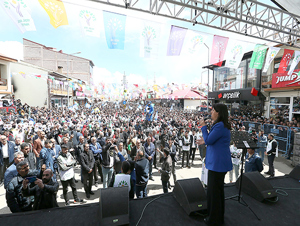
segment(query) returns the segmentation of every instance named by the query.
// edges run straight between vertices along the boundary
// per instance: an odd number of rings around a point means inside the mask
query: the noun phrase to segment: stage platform
[[[287,176],[268,179],[272,186],[285,188],[289,196],[278,195],[278,201],[275,203],[265,201],[260,202],[247,195],[242,193],[244,199],[261,220],[257,220],[251,211],[246,207],[233,200],[226,200],[225,205],[225,225],[232,226],[261,225],[266,226],[270,225],[274,226],[278,225],[283,226],[300,225],[300,182]],[[130,217],[130,225],[136,225],[145,206],[150,202],[145,211],[139,225],[147,225],[151,226],[156,225],[205,225],[202,216],[196,215],[188,216],[173,197],[173,193],[169,193],[136,200],[129,201]],[[31,225],[61,225],[65,226],[72,225],[99,225],[99,203],[90,204],[70,207],[64,207],[47,210],[30,212],[19,214],[10,214],[0,215],[0,225],[9,226],[20,225],[24,226]],[[225,198],[239,193],[234,184],[227,184],[225,187]],[[288,190],[291,188],[296,188],[299,190]]]

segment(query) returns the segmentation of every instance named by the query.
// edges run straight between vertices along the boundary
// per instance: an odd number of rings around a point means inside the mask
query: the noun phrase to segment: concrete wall
[[[35,68],[27,65],[23,65],[19,63],[11,63],[12,83],[14,85],[15,93],[15,99],[21,99],[22,104],[26,103],[32,106],[47,107],[48,101],[48,91],[47,80],[39,78],[28,76],[29,75],[44,75],[49,73],[45,70]],[[26,74],[25,78],[19,74],[20,70]]]
[[[196,110],[196,107],[200,105],[200,100],[184,100],[184,109],[192,109]]]

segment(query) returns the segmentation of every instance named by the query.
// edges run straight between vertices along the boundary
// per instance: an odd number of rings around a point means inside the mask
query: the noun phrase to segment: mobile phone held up
[[[33,177],[29,177],[25,178],[30,182],[28,183],[32,183],[36,181],[37,180],[36,176],[31,176]]]

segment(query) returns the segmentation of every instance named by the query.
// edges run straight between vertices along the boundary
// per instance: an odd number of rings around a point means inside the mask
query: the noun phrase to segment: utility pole
[[[124,72],[123,79],[121,80],[123,84],[123,93],[124,101],[126,99],[125,96],[126,85],[127,83],[125,71]],[[126,92],[127,94],[127,91]]]

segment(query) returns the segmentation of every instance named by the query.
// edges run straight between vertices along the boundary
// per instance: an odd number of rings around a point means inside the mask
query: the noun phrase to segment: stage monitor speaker
[[[205,191],[201,182],[198,178],[193,178],[191,179],[177,180],[173,191],[175,197],[177,201],[183,208],[185,212],[189,215],[193,212],[207,209],[207,200]]]
[[[129,224],[129,194],[128,187],[112,187],[114,188],[100,189],[100,196],[99,200],[100,204],[100,225],[120,225]]]
[[[297,179],[295,180],[300,180],[300,165],[298,165],[290,172],[289,176],[292,178]]]
[[[242,191],[252,197],[259,201],[263,201],[264,199],[277,197],[277,195],[273,187],[266,178],[257,171],[253,172],[243,173],[242,187]],[[241,177],[239,177],[235,184],[239,190],[239,186]]]

